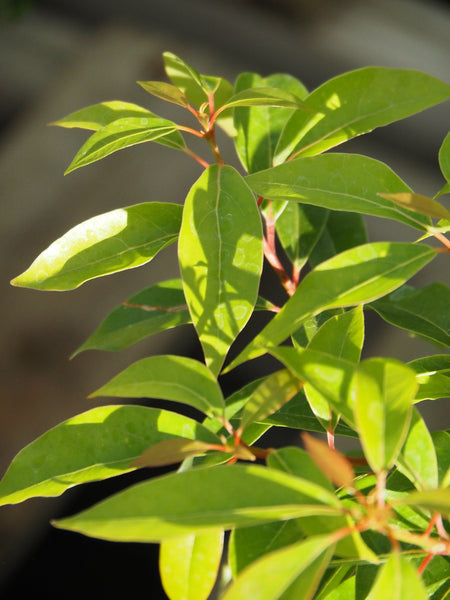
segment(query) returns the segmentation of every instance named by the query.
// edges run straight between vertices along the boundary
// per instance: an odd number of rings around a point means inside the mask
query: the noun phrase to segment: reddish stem
[[[418,571],[419,575],[422,575],[428,565],[431,561],[434,555],[432,554],[434,553],[429,553],[423,560],[420,565],[419,564]]]
[[[450,251],[450,240],[447,239],[443,234],[439,233],[433,233],[434,237],[440,241],[446,248],[446,251]]]

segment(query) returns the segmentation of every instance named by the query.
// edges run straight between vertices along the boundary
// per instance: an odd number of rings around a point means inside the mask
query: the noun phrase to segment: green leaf
[[[133,398],[157,398],[184,403],[197,409],[209,416],[223,416],[224,402],[221,390],[215,378],[209,369],[203,364],[196,360],[187,357],[167,355],[159,355],[139,360],[124,370],[103,386],[90,395],[90,397],[107,396],[115,396]]]
[[[146,109],[133,103],[118,101],[108,101],[86,107],[71,114],[50,124],[53,125],[68,128],[78,128],[96,131],[113,122],[119,119],[128,118],[155,118],[157,116]]]
[[[428,600],[428,595],[417,571],[413,565],[405,558],[398,553],[393,553],[389,559],[380,569],[376,579],[375,583],[366,599],[369,600],[400,600]]]
[[[217,443],[215,435],[190,418],[164,410],[137,406],[125,406],[116,405],[95,408],[72,418],[54,427],[24,448],[13,460],[0,484],[0,505],[18,503],[30,498],[40,496],[58,496],[71,487],[91,481],[101,480],[134,470],[131,464],[149,445],[182,436]]]
[[[281,165],[247,176],[245,181],[257,195],[274,200],[293,201],[339,211],[348,211],[392,219],[426,232],[431,225],[430,218],[403,207],[385,197],[385,193],[398,192],[411,192],[410,188],[384,163],[362,155],[339,153],[330,153],[322,155],[293,160]]]
[[[449,219],[450,217],[450,212],[442,205],[433,199],[423,195],[415,193],[401,192],[403,193],[389,194],[378,194],[382,197],[393,202],[398,205],[430,217]]]
[[[450,397],[450,355],[443,354],[420,358],[409,362],[408,365],[415,370],[417,379],[419,384],[419,389],[416,395],[416,402],[429,399],[437,399]]]
[[[277,165],[283,162],[290,156],[300,154],[304,156],[317,154],[350,139],[379,127],[404,118],[448,99],[450,95],[450,86],[440,80],[421,72],[412,70],[378,67],[367,67],[340,75],[328,81],[312,92],[304,101],[315,114],[303,112],[294,113],[284,129],[276,150]]]
[[[443,517],[447,519],[450,517],[450,487],[441,488],[430,490],[417,491],[410,494],[401,499],[401,503],[411,506],[428,510],[433,513],[436,512],[442,514]]]
[[[119,150],[141,143],[153,141],[174,149],[182,150],[186,147],[184,141],[175,123],[159,117],[146,116],[137,118],[133,117],[121,118],[103,127],[90,136],[77,153],[65,172],[67,174],[81,167],[85,166],[103,158]]]
[[[163,587],[170,600],[207,600],[214,585],[219,568],[223,549],[223,533],[220,529],[211,533],[196,536],[191,535],[178,538],[165,540],[160,544],[159,569]]]
[[[365,455],[370,466],[375,472],[379,472],[390,469],[396,460],[407,435],[412,411],[412,405],[418,385],[414,371],[406,365],[394,359],[387,359],[376,358],[363,361],[355,371],[350,390],[350,401],[353,405],[356,424]]]
[[[450,186],[450,131],[446,136],[440,148],[438,157],[439,159],[439,163],[440,167],[445,179]],[[447,194],[450,191],[450,190],[447,190]]]
[[[182,288],[181,279],[172,279],[152,285],[132,296],[109,314],[83,344],[74,352],[73,356],[90,349],[109,351],[120,351],[147,337],[168,329],[191,322],[189,313]]]
[[[183,92],[175,86],[166,82],[152,81],[138,81],[137,83],[147,92],[156,97],[183,107],[187,107],[189,104],[187,99]]]
[[[213,468],[199,468],[151,479],[128,488],[82,512],[54,523],[57,527],[79,532],[92,537],[117,541],[158,542],[165,538],[210,532],[213,530],[247,526],[317,514],[335,515],[341,512],[340,503],[333,494],[305,480],[256,465],[226,465]]]
[[[317,536],[266,555],[254,562],[242,572],[228,588],[223,596],[223,600],[240,600],[246,598],[261,600],[278,600],[281,596],[298,577],[305,573],[306,569],[314,563],[314,573],[318,577],[311,577],[308,585],[303,585],[302,600],[307,600],[311,599],[320,581],[321,577],[333,554],[333,543],[332,536]]]
[[[338,358],[342,358],[356,364],[359,360],[364,340],[364,318],[361,306],[329,319],[322,325],[308,345],[308,349],[327,353]],[[333,420],[330,406],[326,398],[312,386],[308,382],[305,386],[305,393],[313,412],[322,423],[324,429],[328,431]]]
[[[436,255],[436,251],[430,247],[404,243],[377,242],[352,248],[320,264],[304,278],[293,295],[263,330],[238,356],[225,370],[228,371],[242,363],[264,354],[267,347],[273,347],[282,342],[293,333],[309,318],[325,310],[340,307],[354,306],[372,301],[396,289],[418,271]]]
[[[284,210],[276,222],[276,229],[280,242],[288,257],[292,263],[294,268],[298,271],[304,266],[317,242],[325,229],[329,214],[328,211],[318,207],[296,203],[288,203]]]
[[[232,167],[215,165],[207,168],[191,189],[186,199],[179,241],[179,260],[185,295],[191,316],[202,345],[207,365],[216,375],[219,371],[229,348],[252,314],[257,298],[263,258],[261,221],[254,197],[242,178]]]
[[[417,409],[413,408],[412,416],[409,430],[403,447],[400,454],[397,459],[397,467],[415,486],[419,490],[430,488],[436,488],[438,485],[438,466],[436,454],[432,437],[425,423]]]
[[[134,467],[156,467],[170,465],[181,462],[188,458],[203,455],[209,450],[211,450],[211,444],[198,440],[193,440],[182,437],[164,440],[153,445],[142,453],[131,465]]]
[[[226,103],[221,106],[221,111],[231,108],[240,107],[246,107],[265,106],[307,110],[310,113],[308,106],[297,96],[284,89],[279,89],[272,87],[255,87],[242,90],[229,98]]]
[[[240,429],[244,430],[249,425],[254,422],[263,420],[267,416],[273,413],[292,398],[301,388],[303,384],[287,369],[283,369],[268,376],[256,389],[251,395],[244,407],[242,411],[241,418]]]
[[[450,304],[450,288],[441,282],[436,282],[422,289],[415,289],[407,284],[385,297],[378,300],[370,305],[384,320],[396,326],[409,331],[437,345],[450,346],[450,314],[448,308]]]
[[[234,111],[234,122],[237,132],[235,139],[235,146],[239,157],[246,170],[250,173],[258,171],[272,166],[274,149],[283,128],[287,120],[292,113],[292,109],[288,109],[268,107],[237,107]],[[239,93],[246,89],[258,87],[273,87],[286,90],[302,100],[307,93],[306,88],[294,77],[284,74],[274,74],[264,78],[255,73],[243,73],[238,76],[235,85],[235,92]]]
[[[450,486],[450,435],[449,431],[436,431],[431,433],[432,438],[434,445],[438,464],[439,482],[440,486],[444,488]]]
[[[178,204],[153,202],[140,204],[111,211],[92,218],[74,227],[43,251],[25,272],[11,281],[12,285],[42,290],[51,290],[62,291],[76,288],[90,279],[139,266],[148,262],[161,250],[176,241],[181,223],[182,207]]]

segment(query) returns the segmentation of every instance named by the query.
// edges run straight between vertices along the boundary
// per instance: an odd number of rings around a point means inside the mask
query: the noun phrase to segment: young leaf
[[[158,542],[166,538],[205,533],[213,530],[247,526],[311,515],[337,515],[342,511],[338,498],[326,490],[305,480],[256,465],[225,465],[212,468],[199,468],[155,478],[132,486],[73,516],[59,520],[54,523],[57,527],[79,532],[92,537],[117,541]]]
[[[234,112],[234,122],[237,132],[235,143],[236,150],[243,165],[249,173],[255,172],[272,166],[274,149],[283,128],[287,120],[292,113],[292,109],[265,107],[235,107]],[[264,78],[255,73],[243,73],[238,76],[235,85],[235,92],[239,93],[244,90],[257,87],[273,87],[285,90],[293,94],[302,100],[308,92],[305,87],[295,78],[289,75],[281,74],[274,74]]]
[[[125,406],[115,405],[95,408],[72,418],[51,429],[19,452],[10,465],[0,484],[0,505],[18,503],[32,497],[43,496],[59,496],[70,487],[91,481],[101,480],[128,472],[134,468],[129,465],[135,459],[150,445],[166,440],[182,436],[217,444],[218,438],[201,425],[190,418],[164,410],[137,406]]]
[[[240,429],[244,430],[253,422],[260,421],[280,408],[280,406],[288,402],[302,387],[303,383],[288,370],[284,369],[276,372],[268,376],[254,391],[245,405],[242,412],[241,417]]]
[[[340,75],[328,81],[312,92],[304,101],[315,114],[295,112],[287,124],[279,141],[276,152],[277,165],[283,162],[290,156],[318,154],[347,140],[382,126],[409,116],[448,99],[450,95],[450,86],[435,78],[419,71],[393,68],[375,67],[367,67]]]
[[[187,107],[189,103],[186,97],[181,90],[177,88],[177,87],[166,82],[152,81],[138,81],[138,84],[146,91],[156,97],[183,107]]]
[[[207,600],[214,585],[219,568],[223,549],[223,539],[224,535],[221,529],[210,533],[197,536],[191,535],[178,538],[165,540],[160,544],[159,569],[163,587],[170,600]]]
[[[393,219],[425,232],[432,224],[430,218],[401,206],[386,197],[387,193],[396,192],[411,193],[410,188],[384,163],[362,155],[339,153],[330,153],[322,155],[293,160],[278,166],[247,176],[245,181],[257,195],[274,200],[293,201],[339,211],[347,211]]]
[[[315,463],[326,477],[338,487],[348,488],[352,488],[355,475],[353,468],[349,460],[343,455],[335,449],[329,447],[328,444],[313,436],[303,432],[302,437],[303,444]]]
[[[409,430],[403,447],[397,459],[397,467],[415,486],[419,490],[436,488],[438,485],[438,467],[436,453],[431,435],[425,423],[417,409],[413,408],[412,416]]]
[[[416,377],[419,384],[419,389],[416,395],[416,402],[429,399],[437,399],[450,397],[450,356],[443,354],[420,358],[410,362],[408,364],[416,373]]]
[[[341,307],[354,306],[372,301],[396,289],[436,256],[436,251],[432,248],[414,244],[377,242],[350,249],[322,263],[305,277],[294,294],[286,303],[282,309],[225,370],[228,371],[242,363],[264,354],[267,347],[273,347],[282,342],[293,333],[309,318],[324,310]]]
[[[206,451],[211,450],[210,444],[199,440],[192,440],[184,437],[180,437],[161,441],[153,445],[142,453],[137,459],[132,462],[130,466],[135,467],[153,467],[170,465],[181,462],[185,459],[205,454]]]
[[[385,564],[380,569],[376,579],[375,583],[366,599],[369,600],[400,600],[428,600],[428,595],[417,571],[413,565],[405,558],[398,553],[393,553]]]
[[[297,96],[283,89],[277,89],[273,87],[256,87],[242,90],[232,96],[221,106],[220,111],[222,111],[230,108],[241,107],[269,106],[294,109],[302,109],[311,112],[307,105]]]
[[[450,184],[450,131],[446,136],[440,148],[438,157],[441,170],[448,184]],[[447,194],[449,191],[447,189]]]
[[[133,117],[121,118],[106,125],[91,135],[78,152],[65,172],[67,174],[81,167],[85,166],[103,158],[121,149],[145,142],[153,141],[174,149],[182,150],[186,147],[183,138],[179,132],[175,123],[159,117],[144,116],[139,118]]]
[[[122,304],[111,312],[85,342],[74,352],[73,356],[90,349],[110,351],[120,351],[147,337],[168,329],[191,322],[180,279],[174,279],[161,282],[148,287],[129,298]]]
[[[349,394],[350,401],[353,405],[356,424],[365,455],[372,469],[376,472],[387,470],[392,467],[397,458],[408,432],[412,409],[412,405],[418,385],[414,371],[402,363],[393,359],[374,358],[363,361],[355,371]]]
[[[62,291],[74,289],[91,279],[142,265],[148,262],[161,250],[176,241],[181,223],[182,207],[178,204],[153,202],[140,204],[107,212],[87,220],[71,229],[39,255],[26,271],[11,281],[12,285],[41,290],[51,290]]]
[[[242,178],[232,167],[215,165],[207,168],[191,189],[186,199],[179,241],[179,260],[185,295],[191,316],[202,345],[207,365],[216,375],[219,371],[229,348],[250,317],[256,302],[263,260],[261,221],[254,197]]]
[[[320,581],[321,576],[330,561],[333,553],[333,537],[324,535],[311,538],[273,552],[266,555],[254,562],[243,571],[228,588],[223,596],[223,600],[240,600],[246,598],[262,600],[277,600],[281,598],[283,593],[287,591],[290,585],[314,563],[314,569],[320,576],[310,578],[309,585],[303,585],[302,599],[307,600],[311,599]]]
[[[385,297],[378,300],[370,305],[384,320],[396,326],[409,331],[429,341],[438,345],[450,346],[450,314],[448,308],[450,304],[450,288],[441,282],[436,282],[422,289],[415,289],[407,284]]]
[[[207,367],[198,361],[187,357],[166,355],[158,355],[137,361],[116,376],[106,384],[90,395],[90,397],[107,396],[114,396],[133,398],[157,398],[184,403],[195,408],[209,416],[223,416],[224,402],[221,390],[215,378]]]
[[[157,116],[141,106],[131,103],[119,101],[108,101],[86,107],[50,124],[56,126],[67,128],[78,128],[96,131],[113,122],[119,119],[130,118],[157,118]]]
[[[450,212],[442,205],[433,199],[423,195],[414,193],[402,192],[401,193],[389,194],[378,194],[382,197],[393,202],[398,205],[427,216],[440,219],[440,218],[449,219],[450,217]]]

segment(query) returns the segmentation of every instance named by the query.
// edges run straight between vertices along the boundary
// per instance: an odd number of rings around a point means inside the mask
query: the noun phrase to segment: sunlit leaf
[[[450,131],[446,136],[440,148],[438,157],[439,159],[439,164],[442,172],[446,180],[450,185]]]
[[[203,363],[187,357],[168,355],[158,355],[139,360],[124,370],[103,386],[94,392],[90,397],[107,396],[115,396],[133,398],[157,398],[184,403],[197,409],[210,416],[216,415],[223,416],[224,402],[221,390],[215,378],[211,372]]]
[[[191,535],[179,538],[165,540],[160,544],[159,570],[163,587],[170,600],[207,600],[215,582],[219,568],[223,549],[223,531],[217,531],[197,536]]]
[[[293,201],[339,211],[348,211],[391,219],[395,220],[425,232],[432,224],[430,218],[402,206],[385,197],[386,193],[398,192],[411,193],[410,188],[385,164],[372,158],[356,154],[328,153],[323,155],[287,161],[287,163],[252,174],[246,177],[247,184],[260,196],[274,200]]]
[[[418,385],[414,371],[406,365],[393,359],[374,358],[362,362],[356,370],[350,390],[350,401],[353,405],[356,424],[365,455],[372,469],[377,472],[389,469],[394,463],[406,438],[412,413],[412,405]]]
[[[415,193],[401,192],[403,193],[389,194],[378,194],[382,197],[404,207],[427,216],[435,218],[439,218],[450,219],[450,212],[442,205],[433,199],[423,195]]]
[[[353,487],[353,481],[356,477],[352,466],[348,459],[335,449],[329,447],[327,443],[304,432],[302,435],[303,444],[315,463],[326,476],[331,481],[339,487]]]
[[[433,343],[450,347],[450,312],[448,308],[450,304],[450,288],[441,282],[435,282],[422,289],[416,289],[408,285],[404,286],[385,297],[378,300],[370,305],[384,320],[396,326],[407,330]]]
[[[71,229],[42,252],[25,272],[11,281],[12,285],[42,290],[66,290],[73,289],[93,278],[136,267],[148,262],[161,250],[176,241],[181,226],[182,207],[176,204],[151,202],[114,210],[89,219]]]
[[[193,322],[199,336],[208,366],[215,374],[219,372],[229,348],[238,334],[247,322],[256,303],[263,258],[261,221],[254,197],[242,178],[232,167],[215,165],[206,170],[192,187],[186,199],[179,241],[179,259],[185,295]]]
[[[450,86],[435,78],[419,71],[393,68],[375,67],[367,67],[339,75],[331,79],[312,92],[304,101],[315,113],[300,112],[294,113],[285,127],[276,151],[277,163],[284,162],[289,156],[317,154],[357,136],[406,117],[446,100],[450,97]]]
[[[95,408],[72,418],[54,427],[20,451],[14,459],[0,483],[0,504],[14,504],[35,496],[59,496],[70,487],[91,481],[101,480],[134,470],[130,465],[148,446],[166,440],[183,436],[195,440],[203,440],[213,443],[218,441],[214,434],[190,418],[164,410],[137,406],[124,406],[116,405]]]
[[[405,558],[398,553],[393,553],[389,559],[380,569],[373,587],[367,597],[367,600],[399,600],[428,600],[428,595],[417,571],[413,565]]]
[[[288,300],[281,310],[252,342],[227,366],[226,372],[248,360],[258,357],[266,352],[266,348],[276,346],[297,330],[308,318],[328,309],[340,307],[354,306],[372,301],[396,289],[418,271],[437,254],[433,248],[414,244],[378,242],[352,248],[320,264],[303,279],[293,296]]]
[[[78,128],[96,131],[109,124],[119,119],[128,118],[157,118],[157,116],[146,109],[133,103],[118,101],[108,101],[86,107],[52,123],[52,125],[68,128]]]
[[[152,81],[138,81],[138,84],[146,91],[152,95],[164,100],[174,103],[185,108],[189,104],[187,99],[183,92],[175,86],[166,82]]]
[[[229,98],[226,103],[221,106],[221,111],[231,108],[239,107],[270,106],[294,109],[300,109],[307,110],[310,114],[310,109],[300,98],[284,89],[277,89],[273,87],[255,87],[242,90]]]
[[[211,449],[210,444],[206,442],[179,437],[163,441],[153,445],[144,452],[135,460],[130,465],[134,467],[152,467],[169,465],[181,462],[188,458],[200,455]]]
[[[409,366],[415,370],[419,388],[416,397],[416,401],[431,399],[436,399],[450,397],[450,355],[446,354],[434,355],[417,359],[408,363]]]

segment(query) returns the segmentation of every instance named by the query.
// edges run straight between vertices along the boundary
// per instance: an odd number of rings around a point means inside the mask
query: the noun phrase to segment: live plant
[[[167,246],[177,243],[180,276],[143,289],[114,309],[75,353],[90,350],[118,351],[164,330],[189,324],[195,328],[205,361],[178,355],[157,355],[138,360],[90,395],[168,401],[166,408],[126,403],[96,407],[55,426],[17,454],[0,484],[0,503],[14,504],[35,496],[57,496],[73,486],[117,476],[141,468],[175,465],[172,472],[143,480],[72,516],[54,521],[54,526],[109,541],[159,543],[161,580],[170,600],[207,600],[217,579],[216,595],[223,600],[403,600],[444,599],[450,592],[450,431],[430,431],[417,408],[420,403],[450,396],[450,288],[441,281],[417,289],[406,282],[440,254],[449,255],[450,211],[436,198],[450,192],[450,133],[444,139],[437,156],[445,183],[433,198],[415,192],[384,163],[364,155],[328,151],[350,139],[443,102],[450,97],[450,85],[419,71],[377,67],[362,68],[333,78],[309,93],[301,82],[287,74],[241,73],[234,86],[221,77],[203,75],[171,52],[163,55],[169,82],[138,82],[150,94],[178,106],[187,118],[181,125],[134,104],[114,100],[90,106],[53,123],[61,127],[85,129],[92,132],[67,169],[67,174],[131,145],[152,141],[188,155],[204,169],[181,203],[147,202],[113,210],[80,223],[48,247],[12,284],[39,290],[71,290],[94,278],[146,264]],[[364,341],[364,315],[373,310],[386,322],[436,345],[437,352],[405,363],[389,356],[360,359]],[[274,358],[270,370],[225,398],[218,377],[267,353]],[[363,215],[392,220],[414,230],[417,242],[369,241]],[[299,430],[299,444],[275,449],[260,447],[257,440],[273,425]],[[259,285],[264,261],[278,275],[284,301],[264,297]],[[232,139],[241,168],[225,163],[217,129]],[[267,313],[263,329],[234,343],[256,310]],[[342,452],[342,435],[359,441],[358,451]],[[175,401],[196,410],[198,420],[177,413]],[[201,155],[188,144],[193,135],[206,143]],[[224,536],[229,531],[227,550],[223,557]]]

